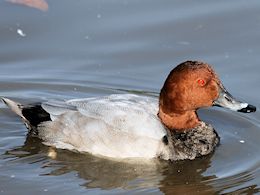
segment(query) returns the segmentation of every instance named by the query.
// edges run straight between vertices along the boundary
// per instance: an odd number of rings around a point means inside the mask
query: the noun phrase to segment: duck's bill
[[[223,87],[220,88],[221,91],[220,91],[218,99],[217,99],[213,102],[213,106],[217,106],[227,108],[234,111],[242,112],[247,113],[254,112],[256,111],[256,107],[247,103],[242,102],[238,101]]]

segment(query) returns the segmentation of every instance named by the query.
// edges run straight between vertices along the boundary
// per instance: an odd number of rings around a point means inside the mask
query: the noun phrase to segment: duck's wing
[[[157,100],[153,98],[140,96],[129,94],[121,94],[119,95],[113,95],[102,97],[95,98],[75,99],[67,101],[51,101],[42,103],[42,107],[45,111],[49,113],[53,122],[58,116],[65,115],[69,112],[77,112],[81,114],[85,117],[85,120],[95,119],[103,122],[108,125],[115,130],[122,131],[130,133],[134,133],[138,135],[142,135],[154,137],[154,138],[161,137],[162,133],[166,133],[159,130],[164,129],[157,116],[158,108],[157,104]]]
[[[50,117],[53,122],[58,116],[59,116],[67,112],[74,111],[78,111],[76,106],[71,105],[66,103],[65,101],[51,100],[50,101],[41,103],[41,107],[48,113],[50,114]]]
[[[75,106],[80,113],[85,116],[90,118],[94,118],[102,121],[116,130],[139,135],[149,136],[155,138],[161,137],[162,133],[162,125],[157,116],[158,108],[158,104],[157,99],[148,97],[140,96],[129,94],[117,94],[99,98],[82,99],[76,100],[71,100],[66,103],[72,106]]]

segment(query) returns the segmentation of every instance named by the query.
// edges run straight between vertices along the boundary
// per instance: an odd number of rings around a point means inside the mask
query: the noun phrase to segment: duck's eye
[[[197,81],[198,85],[203,86],[206,84],[205,80],[201,79],[198,79]]]

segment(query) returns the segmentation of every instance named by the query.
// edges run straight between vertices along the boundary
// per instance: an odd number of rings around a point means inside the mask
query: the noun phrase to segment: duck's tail
[[[42,122],[51,120],[50,118],[50,114],[45,111],[42,107],[40,103],[31,105],[23,105],[17,102],[11,100],[7,98],[3,98],[2,96],[2,101],[15,113],[22,118],[23,121],[30,133],[37,134],[38,134],[37,129],[38,125]]]

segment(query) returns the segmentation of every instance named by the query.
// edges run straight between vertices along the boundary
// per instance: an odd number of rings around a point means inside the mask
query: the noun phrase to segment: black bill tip
[[[256,111],[256,107],[252,105],[248,104],[247,107],[243,108],[237,111],[239,112],[248,113],[255,112]]]

